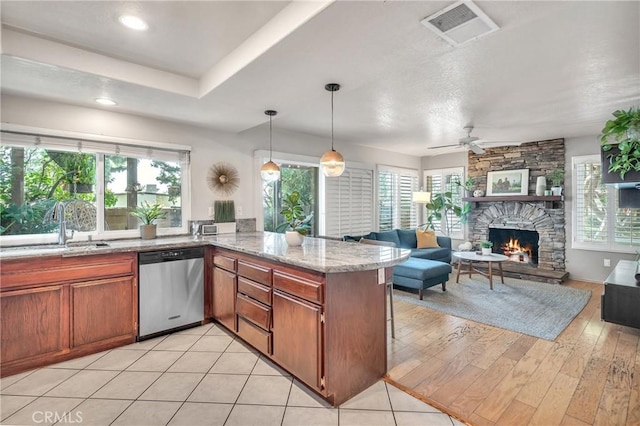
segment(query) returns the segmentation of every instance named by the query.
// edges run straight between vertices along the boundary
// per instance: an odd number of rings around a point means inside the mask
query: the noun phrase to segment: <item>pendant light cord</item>
[[[332,151],[336,151],[334,149],[334,91],[331,91],[331,140],[332,144],[331,149]]]
[[[272,159],[272,117],[270,114],[269,118],[270,122],[270,155],[269,160],[271,163]]]

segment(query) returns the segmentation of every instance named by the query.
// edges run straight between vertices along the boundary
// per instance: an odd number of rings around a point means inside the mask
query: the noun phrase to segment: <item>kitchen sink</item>
[[[109,243],[103,242],[84,241],[82,242],[69,242],[65,247],[57,244],[39,244],[20,246],[6,246],[1,249],[2,252],[22,252],[31,251],[35,252],[52,251],[63,251],[66,249],[88,249],[110,247]]]
[[[68,242],[65,247],[72,248],[91,248],[110,247],[109,243],[103,242],[83,241],[85,242]]]

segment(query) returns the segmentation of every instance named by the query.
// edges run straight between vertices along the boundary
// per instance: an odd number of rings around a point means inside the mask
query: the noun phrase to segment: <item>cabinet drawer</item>
[[[238,275],[248,278],[259,283],[271,286],[271,269],[266,267],[265,267],[239,260],[238,263]]]
[[[260,351],[266,354],[272,354],[272,333],[261,329],[252,324],[241,317],[238,317],[238,335],[248,343]]]
[[[236,269],[236,259],[229,257],[221,255],[214,255],[213,261],[214,265],[218,266],[218,267],[231,271],[235,271]]]
[[[322,303],[324,302],[323,291],[323,282],[314,281],[299,277],[297,277],[278,271],[274,271],[273,286],[286,292],[300,297],[313,302]]]
[[[266,305],[271,306],[271,288],[254,282],[242,277],[238,277],[238,292],[244,294],[265,304]]]
[[[242,294],[238,294],[236,304],[236,313],[241,316],[266,330],[270,328],[271,323],[270,319],[271,310],[270,308],[255,301]]]

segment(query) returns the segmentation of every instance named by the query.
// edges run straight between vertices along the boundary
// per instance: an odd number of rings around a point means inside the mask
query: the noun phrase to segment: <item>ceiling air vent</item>
[[[458,46],[500,29],[479,7],[469,0],[465,0],[457,2],[437,13],[427,17],[421,21],[422,24],[433,31],[452,45]]]

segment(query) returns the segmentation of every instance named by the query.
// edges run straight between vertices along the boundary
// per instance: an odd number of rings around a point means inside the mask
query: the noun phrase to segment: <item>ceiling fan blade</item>
[[[432,146],[428,146],[427,149],[438,149],[443,148],[458,147],[462,145],[458,144],[451,144],[449,145]]]
[[[476,142],[476,143],[484,147],[490,147],[511,146],[519,146],[524,142],[518,141],[496,141],[480,140]]]
[[[476,154],[482,154],[486,151],[483,148],[478,145],[477,145],[474,143],[470,143],[468,148]]]

